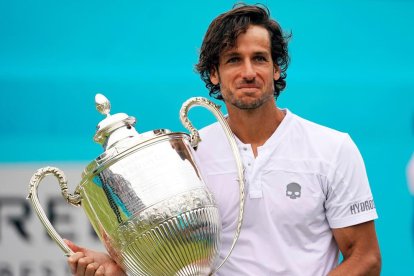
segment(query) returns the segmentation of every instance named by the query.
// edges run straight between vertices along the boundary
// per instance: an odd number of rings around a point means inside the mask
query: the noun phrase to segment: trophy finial
[[[106,116],[97,126],[97,130],[94,137],[95,141],[104,146],[104,150],[110,148],[112,145],[125,138],[138,136],[138,133],[133,126],[135,125],[136,119],[133,117],[131,117],[124,113],[109,114],[111,109],[111,105],[108,99],[102,94],[99,93],[95,95],[95,102],[96,108],[101,114]]]
[[[96,109],[103,115],[109,116],[109,114],[111,107],[109,100],[102,94],[98,93],[95,97],[95,101]]]

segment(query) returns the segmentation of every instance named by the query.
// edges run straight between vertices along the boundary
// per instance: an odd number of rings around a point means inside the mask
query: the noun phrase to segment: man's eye
[[[240,59],[236,57],[232,57],[234,58],[229,58],[227,61],[227,63],[235,63],[239,61]]]
[[[268,60],[264,57],[262,56],[256,56],[254,59],[259,62],[264,62]]]

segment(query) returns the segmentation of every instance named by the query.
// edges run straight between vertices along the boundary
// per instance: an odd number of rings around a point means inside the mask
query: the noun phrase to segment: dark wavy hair
[[[199,61],[196,65],[196,71],[200,74],[201,78],[205,83],[210,95],[215,98],[222,100],[223,98],[220,92],[220,84],[214,85],[210,79],[210,75],[213,70],[218,70],[219,60],[220,54],[227,49],[233,48],[239,35],[245,33],[251,25],[261,26],[268,30],[270,36],[272,61],[280,68],[281,73],[279,79],[274,81],[274,95],[276,99],[282,90],[286,87],[286,71],[290,60],[288,53],[288,44],[291,34],[284,34],[280,26],[275,20],[271,19],[269,10],[264,6],[238,4],[231,10],[220,15],[212,21],[206,33],[200,50]]]

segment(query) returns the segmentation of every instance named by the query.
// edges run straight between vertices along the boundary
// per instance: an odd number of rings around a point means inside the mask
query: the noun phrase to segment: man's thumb
[[[72,251],[76,253],[77,252],[83,252],[83,254],[86,250],[86,249],[77,245],[71,241],[66,239],[64,239],[64,241]]]

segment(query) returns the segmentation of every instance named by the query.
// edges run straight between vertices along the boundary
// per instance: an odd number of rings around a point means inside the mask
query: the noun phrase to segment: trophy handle
[[[74,195],[68,193],[67,188],[67,182],[66,178],[64,174],[60,169],[53,167],[45,167],[38,170],[32,177],[30,181],[29,192],[27,199],[31,199],[32,205],[36,213],[40,220],[43,224],[47,231],[50,236],[64,252],[67,257],[75,253],[66,245],[66,244],[51,224],[44,211],[39,201],[38,196],[38,186],[45,176],[52,174],[57,178],[60,186],[62,195],[67,201],[69,203],[75,206],[80,206],[81,202],[81,198],[80,194],[76,190]]]
[[[196,148],[198,144],[201,140],[198,131],[194,128],[187,115],[189,110],[194,106],[202,106],[206,108],[213,113],[221,125],[226,135],[231,147],[236,163],[238,171],[239,190],[240,194],[239,193],[240,200],[238,222],[232,245],[231,246],[229,252],[221,263],[211,274],[211,275],[217,272],[220,268],[227,260],[233,250],[236,243],[239,237],[243,219],[244,207],[245,200],[244,179],[244,171],[238,147],[233,134],[225,118],[220,111],[220,106],[212,102],[205,98],[201,97],[195,97],[191,98],[184,102],[180,111],[180,117],[182,124],[190,131],[191,143],[192,148]]]

